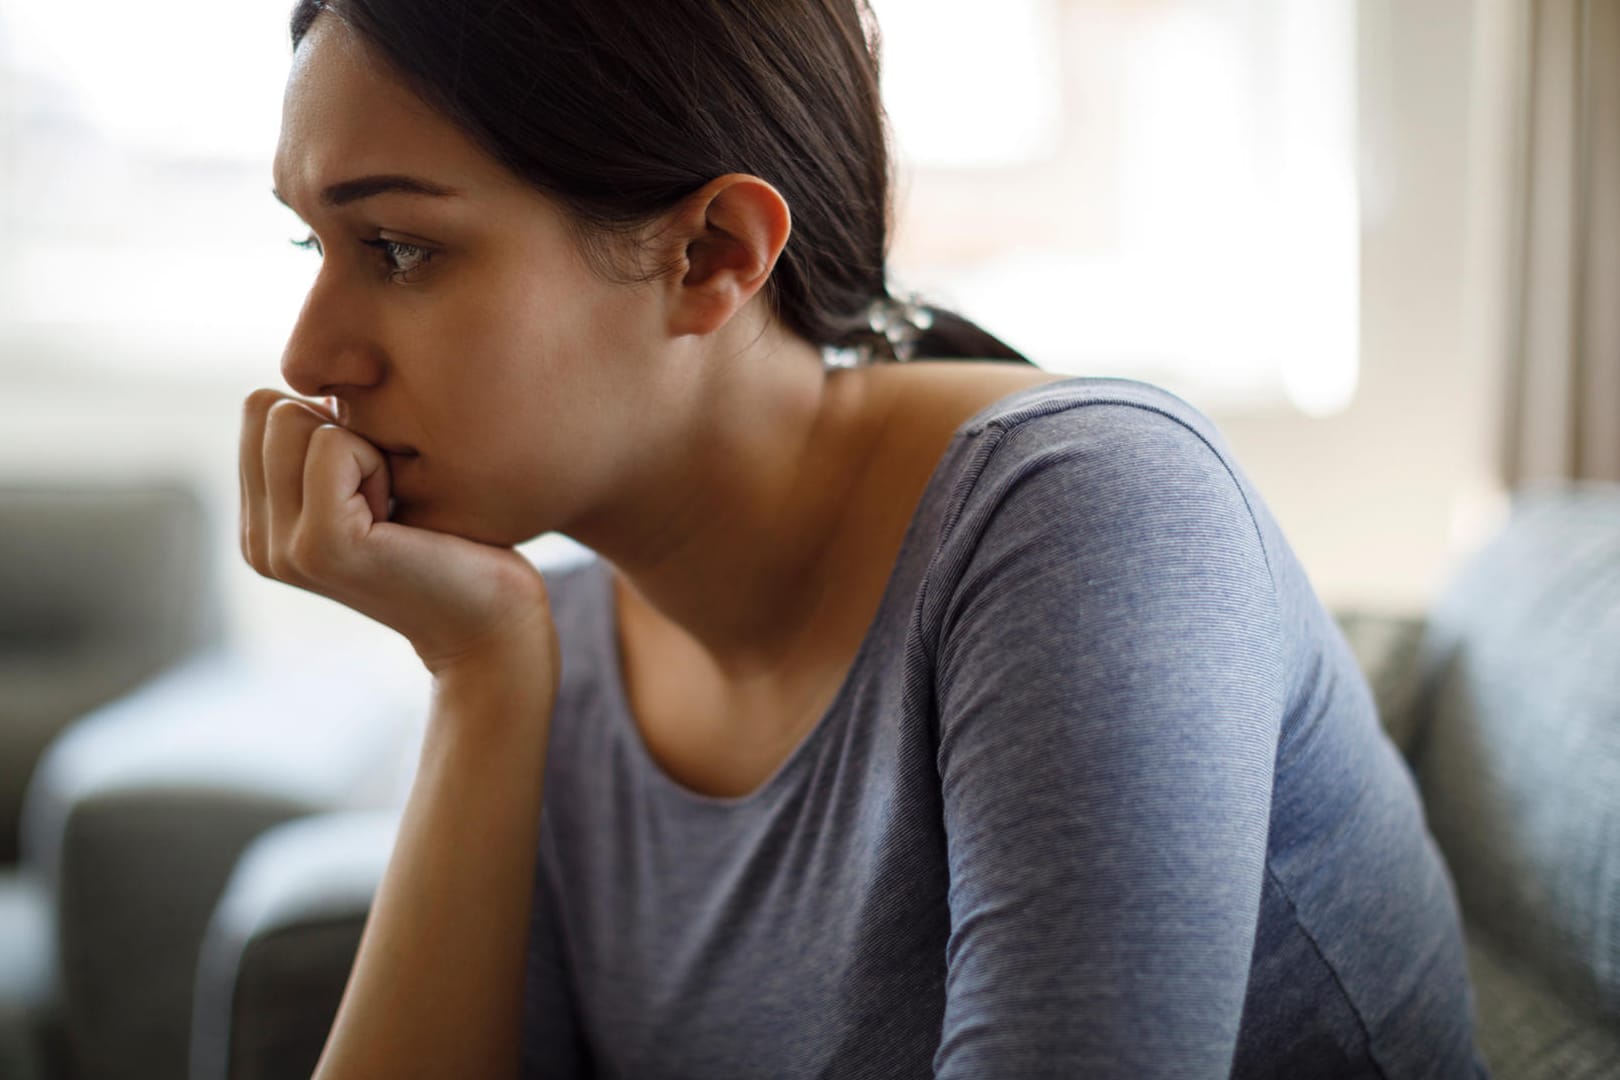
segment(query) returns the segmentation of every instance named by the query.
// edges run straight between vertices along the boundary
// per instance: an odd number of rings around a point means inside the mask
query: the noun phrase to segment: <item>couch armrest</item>
[[[1577,1011],[1601,1018],[1612,1034],[1620,1035],[1620,886],[1615,838],[1620,837],[1620,679],[1616,679],[1620,629],[1620,484],[1592,482],[1532,487],[1515,492],[1509,521],[1455,575],[1431,607],[1423,650],[1423,699],[1428,718],[1416,770],[1431,831],[1447,860],[1470,931],[1486,935],[1505,957],[1534,973]]]
[[[199,960],[192,1031],[191,1080],[255,1080],[308,1075],[313,1071],[341,999],[373,897],[391,853],[398,824],[396,811],[323,814],[283,824],[262,834],[241,857],[209,925]]]
[[[261,832],[292,818],[333,809],[394,805],[408,781],[420,704],[378,691],[379,681],[324,659],[275,667],[216,652],[184,666],[75,724],[47,751],[28,793],[24,822],[24,861],[45,880],[56,914],[56,960],[63,1018],[80,1077],[176,1077],[186,1072],[198,952],[209,919],[241,851]]]

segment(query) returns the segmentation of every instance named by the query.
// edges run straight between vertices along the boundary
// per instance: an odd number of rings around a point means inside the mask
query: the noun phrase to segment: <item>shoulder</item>
[[[962,437],[982,443],[986,459],[995,450],[995,464],[1004,468],[1017,456],[1040,457],[1052,452],[1078,454],[1102,451],[1115,455],[1135,449],[1155,449],[1167,465],[1195,461],[1228,463],[1231,455],[1214,422],[1197,408],[1169,391],[1141,381],[1115,378],[1073,378],[1033,387],[991,404],[961,426]]]
[[[1277,698],[1283,652],[1280,594],[1251,490],[1209,419],[1171,394],[1146,384],[1054,384],[984,415],[964,430],[970,460],[959,475],[960,490],[924,584],[917,628],[924,655],[932,657],[943,714],[973,712],[988,686],[1015,697],[1048,686],[1052,708],[1086,692],[1107,703],[1097,716],[1121,716],[1185,690],[1189,701],[1216,690],[1264,702],[1267,718]]]
[[[1030,621],[1056,620],[1075,630],[1080,621],[1133,638],[1158,623],[1165,628],[1191,617],[1218,621],[1224,611],[1269,624],[1275,616],[1277,593],[1267,542],[1254,508],[1258,498],[1209,418],[1163,389],[1127,380],[1085,379],[1044,386],[984,411],[962,429],[962,458],[923,590],[922,624],[947,651],[952,635],[998,631],[1045,632]]]
[[[1253,511],[1254,490],[1211,418],[1165,389],[1131,379],[1081,378],[1036,387],[988,407],[962,426],[960,435],[968,444],[946,534],[981,532],[997,514],[1040,507],[1090,535],[1141,528],[1162,517],[1177,519],[1195,511],[1259,534]]]

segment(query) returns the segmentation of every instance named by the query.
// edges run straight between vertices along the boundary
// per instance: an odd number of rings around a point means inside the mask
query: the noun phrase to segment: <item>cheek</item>
[[[421,511],[445,518],[432,526],[469,536],[530,538],[579,505],[614,471],[613,455],[623,450],[614,419],[636,414],[632,398],[653,391],[644,377],[649,350],[658,340],[647,328],[654,315],[645,294],[588,276],[551,276],[485,267],[463,275],[454,288],[436,292],[410,347],[422,376],[411,390],[428,444],[434,451],[433,470],[420,470]]]
[[[487,275],[459,293],[438,298],[422,340],[432,352],[421,360],[430,376],[422,382],[421,394],[432,394],[432,400],[421,402],[433,419],[428,421],[435,443],[482,448],[486,453],[510,425],[511,414],[523,415],[536,407],[565,372],[577,332],[564,305],[547,304],[537,289],[491,287]]]

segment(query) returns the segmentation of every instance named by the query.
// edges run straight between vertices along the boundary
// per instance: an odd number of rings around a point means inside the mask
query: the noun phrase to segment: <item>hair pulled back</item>
[[[876,343],[879,358],[887,350],[868,322],[868,305],[888,295],[886,265],[892,212],[892,168],[879,80],[881,41],[867,0],[378,0],[298,0],[290,21],[295,48],[323,10],[340,17],[370,43],[414,91],[508,168],[569,211],[581,247],[605,277],[616,275],[612,240],[636,233],[717,176],[735,172],[754,174],[775,186],[792,210],[793,232],[765,287],[769,305],[781,323],[813,344],[850,347]],[[964,318],[930,305],[934,324],[916,343],[918,357],[1029,360]]]

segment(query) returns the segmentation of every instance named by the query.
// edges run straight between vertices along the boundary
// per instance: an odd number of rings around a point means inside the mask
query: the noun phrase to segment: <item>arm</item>
[[[940,766],[950,875],[946,1018],[935,1064],[937,1076],[1225,1077],[1230,1067],[1244,1001],[1264,869],[1274,752],[1281,711],[1280,645],[1274,588],[1252,516],[1222,462],[1189,430],[1160,420],[1143,431],[1129,422],[1120,437],[1056,438],[1000,489],[946,607],[939,645]],[[1007,437],[1046,438],[1017,430]]]
[[[542,575],[516,550],[389,520],[391,478],[383,452],[337,424],[329,409],[264,389],[245,401],[241,447],[242,551],[248,563],[265,576],[338,601],[404,635],[433,677],[433,702],[417,775],[326,1051],[315,1072],[324,1080],[366,1076],[497,1076],[518,1070],[526,937],[542,802],[543,770],[560,667],[560,653]]]
[[[479,656],[436,675],[433,703],[419,769],[405,809],[395,847],[372,908],[344,997],[315,1075],[320,1080],[360,1077],[515,1076],[518,1069],[524,971],[542,800],[542,776],[554,693],[547,679],[533,677],[533,658],[547,643],[521,641],[489,657]]]

